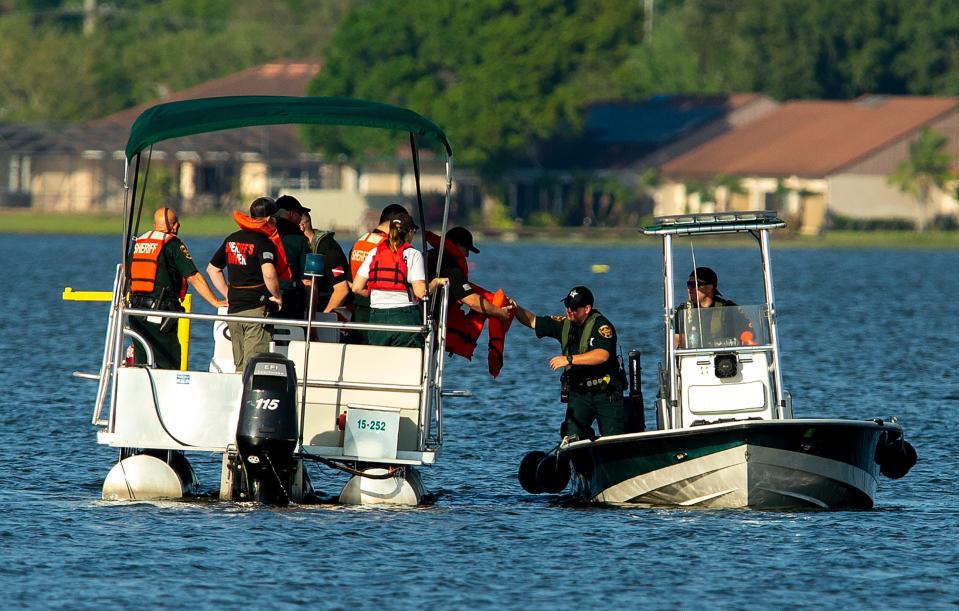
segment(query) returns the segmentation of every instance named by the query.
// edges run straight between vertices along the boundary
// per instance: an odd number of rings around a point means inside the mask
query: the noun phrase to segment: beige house
[[[959,98],[884,96],[869,96],[846,102],[818,101],[792,101],[752,123],[736,128],[662,165],[665,180],[656,195],[656,214],[677,214],[693,212],[756,209],[777,209],[802,233],[817,233],[822,230],[828,214],[858,219],[897,218],[916,222],[921,212],[916,200],[888,184],[888,177],[909,154],[908,148],[926,126],[949,136],[949,153],[959,158]],[[934,193],[933,216],[957,216],[959,209],[953,191]],[[739,189],[729,185],[738,181]]]

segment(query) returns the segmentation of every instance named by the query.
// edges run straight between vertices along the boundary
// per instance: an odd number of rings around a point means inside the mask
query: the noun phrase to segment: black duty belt
[[[130,306],[137,309],[179,311],[180,305],[178,300],[169,299],[159,300],[155,297],[144,295],[138,295],[134,294],[129,298]]]

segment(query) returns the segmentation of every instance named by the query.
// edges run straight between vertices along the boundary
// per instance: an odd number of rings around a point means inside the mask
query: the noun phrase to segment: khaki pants
[[[258,323],[228,322],[228,327],[230,332],[235,366],[238,373],[242,373],[250,357],[261,352],[268,352],[272,337],[263,324]],[[265,305],[250,309],[230,313],[237,316],[260,317],[265,316],[266,310]]]

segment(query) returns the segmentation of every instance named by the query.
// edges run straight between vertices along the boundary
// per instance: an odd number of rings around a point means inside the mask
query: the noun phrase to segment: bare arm
[[[271,295],[270,300],[282,308],[282,300],[278,277],[273,263],[261,263],[261,270],[266,287]]]
[[[427,286],[425,280],[415,280],[411,282],[411,284],[413,293],[417,300],[422,299],[426,294],[427,290]]]
[[[196,291],[202,297],[215,308],[217,308],[228,305],[226,300],[217,299],[201,274],[196,272],[187,277],[187,281]]]
[[[354,279],[352,285],[352,291],[357,294],[364,296],[369,296],[369,292],[366,288],[368,278],[361,275],[357,275]]]
[[[336,308],[342,306],[350,292],[349,282],[343,281],[333,286],[333,291],[331,295],[327,306],[323,312],[331,312]]]
[[[532,329],[535,329],[535,314],[519,305],[514,300],[510,302],[514,309],[515,318],[521,322],[524,325]]]
[[[471,308],[470,309],[486,316],[496,318],[504,322],[508,321],[509,315],[509,306],[505,308],[496,306],[480,295],[475,293],[471,293],[463,298],[462,302]]]
[[[223,274],[223,270],[211,264],[208,264],[207,269],[207,273],[212,283],[219,293],[224,296],[228,295],[228,286]]]

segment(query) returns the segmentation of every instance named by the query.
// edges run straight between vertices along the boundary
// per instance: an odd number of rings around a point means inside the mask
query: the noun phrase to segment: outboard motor
[[[293,362],[276,353],[260,353],[250,359],[243,373],[243,390],[236,439],[236,444],[244,475],[240,493],[241,498],[274,505],[287,505],[290,501],[291,488],[297,465],[293,455],[298,440],[298,425],[296,409],[296,376]]]

